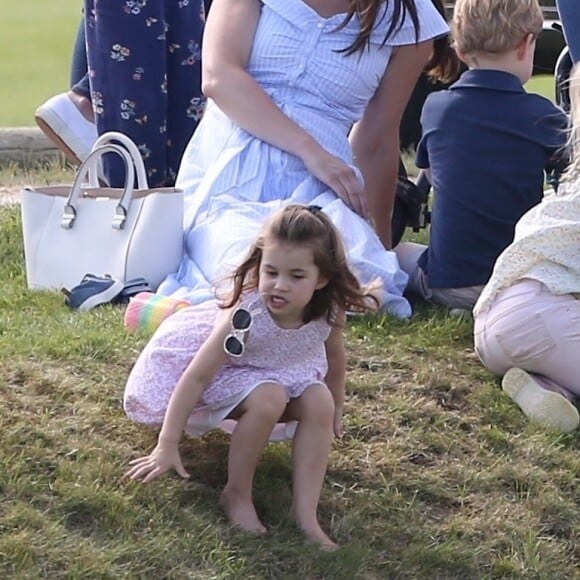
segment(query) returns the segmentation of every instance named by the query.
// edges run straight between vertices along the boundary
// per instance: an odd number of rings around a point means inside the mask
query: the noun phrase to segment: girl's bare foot
[[[254,534],[262,535],[266,533],[267,529],[259,520],[252,501],[230,492],[225,489],[221,495],[220,504],[232,526]]]
[[[329,551],[333,551],[337,549],[338,545],[330,539],[328,535],[323,531],[316,519],[309,518],[308,524],[300,522],[299,518],[297,517],[293,507],[290,511],[290,517],[296,524],[298,526],[309,542],[319,545],[322,550]]]
[[[338,545],[330,539],[326,533],[319,526],[313,527],[307,529],[300,526],[301,529],[308,541],[318,545],[322,550],[327,551],[333,551],[337,549]]]

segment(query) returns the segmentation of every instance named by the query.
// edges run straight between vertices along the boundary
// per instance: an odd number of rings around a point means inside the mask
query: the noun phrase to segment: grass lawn
[[[335,443],[320,509],[322,523],[342,548],[328,555],[306,545],[289,520],[291,459],[288,444],[269,445],[256,475],[257,508],[271,532],[264,538],[256,538],[231,530],[218,509],[219,492],[224,483],[228,438],[216,432],[199,439],[184,438],[182,450],[186,467],[193,475],[187,483],[172,475],[145,487],[122,479],[128,460],[151,449],[156,434],[131,423],[123,414],[121,403],[125,379],[147,337],[128,335],[122,326],[122,309],[106,307],[87,313],[69,312],[58,293],[29,292],[25,288],[19,209],[0,207],[0,428],[0,578],[113,579],[121,578],[216,579],[417,579],[528,578],[554,580],[579,578],[580,558],[580,433],[565,436],[547,432],[530,425],[472,353],[472,322],[429,307],[418,307],[410,322],[379,316],[350,321],[346,333],[348,352],[348,396],[344,439]],[[44,99],[67,88],[70,53],[80,14],[80,0],[61,0],[40,11],[38,3],[10,2],[3,8],[0,41],[0,126],[33,125],[32,112]],[[24,183],[70,182],[71,172],[52,167],[28,174],[14,168],[0,170],[0,187]],[[551,78],[530,80],[530,89],[550,95]]]
[[[81,16],[82,0],[60,0],[47,3],[36,0],[30,2],[14,0],[3,2],[1,11],[0,62],[0,127],[23,126],[34,125],[33,112],[46,98],[68,89],[71,53],[76,32]]]
[[[526,89],[530,92],[538,93],[554,101],[555,96],[554,85],[554,80],[553,76],[545,75],[539,75],[531,78],[526,85]]]
[[[289,520],[291,459],[288,444],[269,445],[257,472],[255,496],[258,510],[271,532],[260,539],[231,530],[218,509],[219,492],[225,481],[228,438],[220,432],[183,440],[182,454],[192,477],[187,483],[172,475],[146,486],[121,479],[130,459],[151,449],[156,434],[131,423],[123,414],[121,403],[125,379],[147,337],[126,334],[120,308],[105,307],[86,313],[68,311],[58,293],[29,292],[25,288],[19,211],[16,207],[0,208],[0,276],[3,282],[0,307],[0,578],[339,579],[417,579],[528,578],[552,580],[577,578],[580,565],[579,520],[580,433],[565,436],[547,432],[530,425],[472,353],[472,322],[429,307],[418,308],[410,322],[376,316],[351,321],[346,332],[348,349],[348,394],[345,437],[335,443],[320,508],[322,523],[342,547],[330,555],[306,545]],[[0,186],[21,181],[39,183],[70,177],[44,172],[25,176],[17,171],[0,171]]]

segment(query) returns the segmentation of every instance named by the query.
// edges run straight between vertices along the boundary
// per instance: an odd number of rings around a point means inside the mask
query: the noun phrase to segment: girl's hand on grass
[[[147,483],[162,475],[173,468],[183,479],[188,479],[189,475],[183,466],[181,458],[177,446],[165,446],[158,444],[150,455],[141,457],[130,461],[131,468],[123,475],[133,480],[142,480],[143,483]]]

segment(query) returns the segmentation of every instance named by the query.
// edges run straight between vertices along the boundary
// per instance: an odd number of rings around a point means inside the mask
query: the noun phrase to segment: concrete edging
[[[43,161],[55,161],[64,162],[64,156],[49,138],[37,127],[14,127],[12,128],[0,128],[0,166],[6,166],[12,164],[27,166]]]

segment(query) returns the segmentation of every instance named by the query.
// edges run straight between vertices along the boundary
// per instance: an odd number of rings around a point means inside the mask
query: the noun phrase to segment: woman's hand
[[[150,455],[141,457],[130,461],[131,468],[125,473],[124,477],[128,477],[132,480],[141,480],[145,483],[150,482],[173,468],[182,478],[188,479],[189,475],[183,466],[177,445],[166,445],[158,443]]]
[[[303,160],[308,171],[315,177],[331,188],[344,203],[363,218],[369,218],[369,212],[364,193],[364,184],[361,178],[357,174],[354,169],[339,158],[329,153],[320,147],[316,154],[303,155]]]

